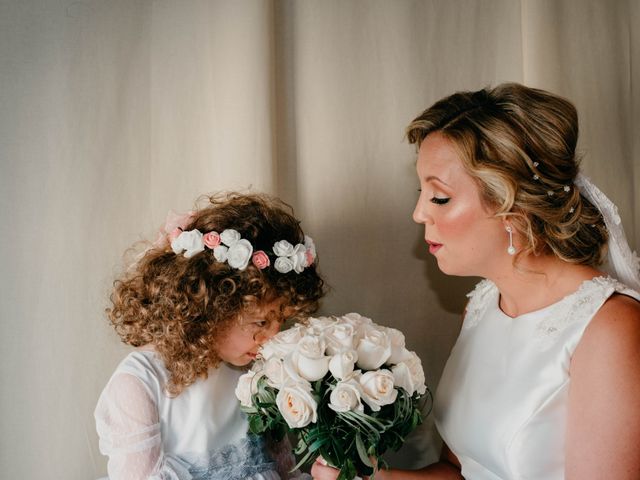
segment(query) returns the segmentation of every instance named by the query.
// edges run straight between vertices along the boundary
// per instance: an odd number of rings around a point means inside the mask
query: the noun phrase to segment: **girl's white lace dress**
[[[559,480],[564,478],[564,449],[570,366],[571,357],[585,329],[596,312],[615,291],[640,300],[640,294],[611,278],[599,277],[583,283],[577,291],[554,304],[540,310],[511,319],[499,309],[499,293],[496,286],[488,280],[481,281],[471,294],[461,332],[448,360],[436,394],[435,417],[437,427],[444,440],[461,462],[463,477],[468,480],[513,480],[520,479]]]
[[[193,480],[238,479],[271,480],[281,479],[277,471],[285,472],[293,466],[291,453],[287,449],[276,454],[279,464],[268,454],[263,439],[247,434],[248,426],[234,393],[238,378],[243,372],[223,364],[209,372],[208,378],[191,385],[175,398],[168,397],[162,389],[170,376],[159,356],[149,351],[135,351],[128,355],[119,365],[100,396],[95,412],[100,451],[109,457],[108,472],[110,480]]]

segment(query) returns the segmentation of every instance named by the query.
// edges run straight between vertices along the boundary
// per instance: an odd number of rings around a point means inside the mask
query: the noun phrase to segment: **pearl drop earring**
[[[513,230],[511,226],[506,226],[506,231],[508,232],[509,236],[509,245],[507,249],[507,253],[512,256],[516,253],[516,250],[513,244]]]

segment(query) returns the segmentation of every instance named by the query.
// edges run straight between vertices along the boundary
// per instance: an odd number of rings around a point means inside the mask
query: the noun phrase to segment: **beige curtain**
[[[105,473],[105,460],[99,455],[92,413],[99,392],[126,349],[118,343],[103,314],[112,281],[121,264],[122,252],[135,240],[152,237],[169,209],[187,210],[199,194],[224,189],[255,189],[277,194],[292,204],[318,245],[321,269],[332,288],[322,307],[323,314],[356,311],[406,331],[409,346],[423,358],[429,383],[435,387],[459,326],[466,293],[476,280],[444,277],[425,252],[422,228],[410,220],[417,194],[413,150],[403,139],[403,129],[413,116],[440,97],[460,89],[475,89],[509,80],[552,90],[573,99],[581,115],[583,168],[618,204],[632,247],[640,242],[640,213],[636,208],[640,186],[640,2],[636,0],[317,0],[313,1],[97,0],[0,0],[0,182],[2,249],[1,324],[0,464],[3,478],[93,479]],[[390,462],[400,466],[417,466],[434,459],[440,445],[429,421]]]

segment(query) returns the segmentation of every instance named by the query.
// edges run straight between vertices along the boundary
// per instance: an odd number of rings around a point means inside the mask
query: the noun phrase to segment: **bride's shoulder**
[[[617,290],[608,299],[596,313],[584,333],[580,347],[585,352],[589,352],[588,355],[605,358],[613,358],[622,356],[627,358],[636,357],[640,360],[640,316],[640,302],[637,297],[633,297],[623,291]]]

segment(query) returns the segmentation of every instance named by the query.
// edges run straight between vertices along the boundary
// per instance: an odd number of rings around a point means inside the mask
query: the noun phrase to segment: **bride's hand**
[[[338,476],[340,472],[339,470],[332,467],[328,466],[326,462],[322,457],[318,457],[312,466],[311,470],[310,472],[314,480],[335,480]]]
[[[328,465],[326,461],[322,457],[318,457],[314,463],[312,467],[310,472],[314,480],[335,480],[338,476],[341,471]],[[356,476],[354,480],[369,480],[369,477],[360,477]]]

